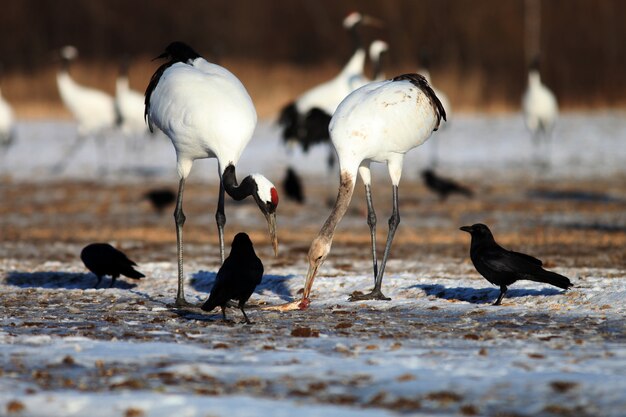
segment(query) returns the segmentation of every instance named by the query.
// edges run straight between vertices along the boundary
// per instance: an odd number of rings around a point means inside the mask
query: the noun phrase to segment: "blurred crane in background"
[[[13,142],[15,137],[15,126],[13,110],[8,102],[3,97],[0,88],[0,153],[4,156]],[[0,77],[1,75],[2,69],[0,65]]]
[[[528,75],[528,83],[527,88],[522,98],[522,106],[525,124],[531,133],[534,144],[535,154],[533,161],[541,167],[549,167],[550,163],[550,141],[552,134],[558,115],[558,105],[556,97],[552,91],[541,82],[538,59],[531,64]]]
[[[61,172],[65,167],[72,156],[84,142],[84,138],[93,137],[100,149],[100,171],[106,170],[101,160],[106,157],[106,148],[102,134],[112,129],[118,124],[119,120],[113,97],[102,91],[80,85],[69,74],[70,63],[78,57],[78,50],[73,46],[65,46],[60,51],[62,66],[57,75],[57,84],[61,99],[76,121],[78,135],[71,146],[67,148],[63,156],[55,166],[53,172]]]

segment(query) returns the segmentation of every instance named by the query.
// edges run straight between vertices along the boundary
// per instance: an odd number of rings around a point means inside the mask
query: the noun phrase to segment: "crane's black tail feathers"
[[[130,266],[120,273],[127,277],[135,279],[139,279],[145,277],[145,275],[140,272],[136,270],[131,266]]]
[[[566,277],[551,271],[543,270],[541,274],[534,275],[528,279],[532,281],[546,283],[566,290],[573,286],[570,280]]]
[[[439,129],[441,119],[447,122],[446,113],[444,107],[425,77],[420,74],[414,73],[407,73],[394,77],[391,81],[400,81],[407,80],[425,93],[430,101],[437,118],[437,124],[433,131],[435,131]]]

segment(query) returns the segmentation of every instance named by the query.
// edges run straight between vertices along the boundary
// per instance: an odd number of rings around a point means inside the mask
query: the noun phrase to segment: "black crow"
[[[526,254],[507,250],[497,244],[491,232],[487,226],[481,223],[470,226],[464,226],[459,229],[471,233],[470,257],[477,271],[492,284],[500,286],[500,293],[494,305],[500,305],[509,285],[519,280],[528,280],[550,284],[566,290],[573,285],[567,277],[542,269],[542,261]]]
[[[283,188],[287,197],[299,203],[304,203],[305,198],[304,197],[303,189],[301,180],[292,167],[287,167],[286,175],[283,181]]]
[[[462,194],[469,198],[473,196],[473,192],[468,188],[457,183],[450,179],[440,177],[436,175],[434,171],[430,169],[425,169],[421,174],[427,188],[439,195],[440,200],[442,201],[446,200],[449,194],[457,193]]]
[[[215,282],[208,299],[202,306],[202,310],[211,311],[217,306],[221,307],[224,320],[226,320],[225,309],[230,300],[239,300],[238,307],[242,311],[246,323],[251,324],[244,310],[244,306],[254,291],[257,285],[261,282],[264,270],[262,262],[257,256],[254,250],[253,245],[249,237],[246,233],[238,233],[233,240],[231,251],[218,272]]]
[[[86,246],[81,252],[81,259],[88,270],[95,274],[98,280],[94,288],[98,287],[104,275],[112,276],[112,280],[109,288],[113,287],[117,278],[121,275],[135,279],[139,279],[146,276],[133,268],[136,264],[123,253],[107,243],[94,243]]]
[[[175,202],[176,198],[176,194],[170,189],[165,188],[163,189],[154,189],[149,191],[144,194],[144,198],[150,201],[150,202],[153,207],[159,214],[163,212],[164,209]]]

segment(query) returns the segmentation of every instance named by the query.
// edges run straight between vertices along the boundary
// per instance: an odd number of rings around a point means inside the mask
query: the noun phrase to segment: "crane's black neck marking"
[[[446,113],[444,107],[427,81],[422,75],[414,73],[408,73],[393,78],[392,81],[402,81],[407,80],[425,93],[429,99],[430,102],[437,117],[437,124],[433,130],[436,131],[439,127],[441,118],[446,120]]]
[[[163,53],[154,59],[164,59],[169,58],[169,61],[161,65],[155,72],[151,78],[145,93],[145,107],[144,118],[149,121],[150,98],[153,91],[156,87],[162,75],[167,68],[178,62],[189,64],[197,58],[201,57],[198,53],[185,43],[179,41],[175,41],[168,45]],[[150,131],[154,132],[151,123],[148,123]]]
[[[229,164],[224,171],[222,175],[222,181],[225,191],[235,200],[240,201],[251,195],[257,200],[257,185],[253,178],[250,176],[245,177],[240,184],[237,183],[235,165]]]
[[[357,22],[351,27],[349,29],[351,35],[354,48],[354,52],[355,52],[360,49],[363,49],[364,45],[363,44],[362,37],[360,36],[359,29],[360,25],[361,27],[361,21]]]
[[[72,60],[65,57],[62,57],[61,60],[62,64],[61,68],[63,72],[69,73],[70,64]]]
[[[373,64],[373,77],[372,75],[373,80],[375,80],[382,74],[383,62],[382,64],[383,58],[386,53],[385,51],[381,51]]]

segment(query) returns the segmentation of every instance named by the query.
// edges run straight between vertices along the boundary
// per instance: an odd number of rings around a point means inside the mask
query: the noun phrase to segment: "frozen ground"
[[[312,306],[307,312],[275,313],[261,308],[296,298],[303,284],[307,246],[327,214],[325,176],[319,169],[327,154],[321,148],[308,158],[296,153],[296,164],[307,178],[308,203],[301,207],[282,199],[279,208],[280,257],[271,258],[262,218],[253,205],[227,203],[227,239],[240,230],[249,232],[265,265],[265,279],[249,302],[253,326],[239,325],[240,313],[229,309],[230,323],[195,309],[179,310],[168,307],[175,294],[174,234],[170,208],[164,216],[152,213],[140,194],[151,187],[176,184],[173,152],[166,138],[156,138],[129,156],[120,137],[107,138],[106,173],[99,172],[94,142],[87,142],[64,172],[49,172],[74,135],[70,123],[22,123],[18,142],[1,163],[0,208],[0,415],[39,416],[145,416],[350,415],[626,416],[626,188],[626,119],[620,114],[574,115],[562,118],[553,147],[553,168],[545,173],[528,162],[532,149],[518,116],[459,118],[439,137],[440,171],[472,185],[479,195],[471,201],[456,196],[443,204],[424,190],[416,176],[429,159],[431,148],[416,149],[408,156],[400,195],[402,219],[382,288],[393,301],[347,303],[347,294],[372,285],[362,191],[358,189],[350,211],[340,226],[333,250],[314,285]],[[468,260],[469,237],[457,227],[477,221],[489,223],[502,245],[541,257],[551,269],[570,277],[576,287],[568,292],[525,281],[513,284],[501,308],[490,306],[499,292],[476,273]],[[209,293],[218,265],[213,215],[215,204],[214,162],[199,163],[186,196],[186,286],[189,298],[200,303]],[[121,279],[114,289],[92,289],[96,277],[86,272],[77,256],[83,246],[94,240],[109,241],[127,251],[147,277],[139,282]],[[287,159],[270,124],[263,123],[241,162],[241,172],[260,171],[279,182]],[[384,241],[390,198],[384,171],[375,185],[380,241]]]

